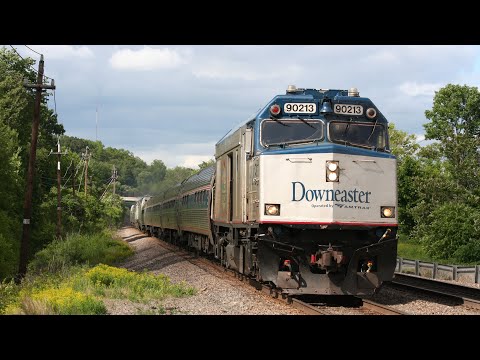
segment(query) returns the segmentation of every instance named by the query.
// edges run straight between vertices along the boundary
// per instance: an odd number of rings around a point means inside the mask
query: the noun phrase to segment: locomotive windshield
[[[369,148],[379,150],[383,150],[387,147],[386,140],[385,130],[384,126],[379,124],[344,122],[332,121],[329,125],[329,137],[331,141],[348,145]]]
[[[318,141],[323,139],[323,122],[316,120],[307,120],[303,119],[293,120],[285,119],[277,120],[266,120],[262,122],[261,137],[263,146],[278,145]]]

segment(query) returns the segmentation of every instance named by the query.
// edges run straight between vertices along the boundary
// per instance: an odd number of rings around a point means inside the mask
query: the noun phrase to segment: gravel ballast
[[[119,266],[132,270],[138,271],[147,270],[156,274],[161,273],[166,275],[174,282],[185,281],[198,290],[196,295],[179,298],[170,297],[160,303],[154,302],[146,304],[131,303],[127,300],[109,300],[106,305],[110,314],[134,314],[157,313],[160,308],[164,308],[166,314],[224,315],[289,315],[302,314],[304,313],[255,289],[251,286],[206,263],[183,251],[177,252],[172,252],[167,244],[157,238],[147,236],[136,229],[130,227],[119,230],[119,236],[135,248],[135,254]],[[191,262],[199,262],[198,266]]]
[[[127,300],[112,299],[105,302],[110,314],[183,314],[206,315],[298,315],[305,314],[280,300],[275,299],[230,275],[204,258],[198,257],[177,248],[154,237],[149,237],[133,227],[126,227],[119,230],[119,236],[133,246],[135,254],[119,266],[132,270],[139,271],[146,270],[156,274],[162,273],[168,276],[172,282],[186,282],[198,290],[196,295],[179,298],[170,297],[161,301],[152,301],[148,303],[133,303]],[[466,308],[434,296],[383,287],[379,293],[369,298],[374,301],[390,306],[409,314],[430,315],[480,315],[480,310]],[[334,315],[357,315],[361,314],[358,310],[341,307],[329,307],[327,313]]]

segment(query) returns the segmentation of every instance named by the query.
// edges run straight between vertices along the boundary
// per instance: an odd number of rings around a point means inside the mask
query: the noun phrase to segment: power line
[[[63,190],[64,189],[69,181],[70,181],[70,178],[72,178],[72,174],[73,173],[73,174],[72,185],[74,186],[75,182],[75,177],[77,176],[78,172],[79,169],[83,162],[83,158],[77,165],[74,173],[73,172],[71,173],[70,174],[68,178],[64,181],[64,185],[62,185]],[[64,177],[65,177],[68,171],[68,168],[66,173]],[[73,188],[74,192],[76,190]],[[73,158],[72,161],[73,163]],[[69,167],[70,169],[70,166]]]
[[[59,116],[58,115],[56,107],[56,101],[55,90],[53,90],[54,102],[55,115]],[[26,61],[12,45],[9,45],[13,50],[22,60]],[[26,47],[36,53],[42,56],[44,56],[43,55],[30,48],[26,45],[23,45]],[[32,67],[34,66],[30,66],[28,67],[32,70],[37,74],[38,74],[37,70]],[[45,75],[43,75],[44,80],[48,78],[48,79],[55,80]]]
[[[63,177],[65,177],[68,172],[68,171],[73,163],[73,159],[72,159],[70,164],[66,170],[66,171]]]
[[[84,161],[82,158],[79,163],[78,163],[74,174],[73,175],[74,178],[72,179],[74,180],[78,173],[78,171],[82,165]],[[71,173],[69,177],[67,180],[68,181],[72,175]],[[82,175],[83,177],[83,172]]]
[[[82,156],[85,160],[85,181],[84,179],[85,185],[85,199],[87,196],[87,185],[88,173],[88,169],[89,161],[91,157],[91,153],[89,152],[89,148],[87,145],[86,148],[85,153],[82,153]],[[93,186],[93,183],[92,184]]]
[[[44,55],[34,50],[28,46],[26,45],[24,45],[25,47],[39,55]]]
[[[108,189],[108,188],[110,185],[114,180],[112,178],[111,180],[107,186],[105,190],[101,196],[100,199],[102,199],[106,193]]]
[[[83,177],[85,169],[85,166],[83,166],[82,171],[82,173],[80,177],[81,178]],[[78,192],[80,192],[81,184],[82,186],[82,181],[79,182]],[[84,160],[83,158],[82,160]]]
[[[9,45],[20,58],[25,61],[25,60],[17,51],[12,45]],[[35,73],[39,73],[33,68],[32,68]]]
[[[71,172],[68,179],[64,180],[64,184],[62,185],[62,189],[64,189],[66,184],[67,184],[70,179],[72,175],[72,174]],[[72,159],[70,164],[67,169],[63,177],[64,178],[65,178],[68,172],[68,171],[73,163],[73,159]]]
[[[27,60],[23,58],[15,48],[11,45],[9,45],[14,51],[22,60],[26,61]],[[30,69],[32,69],[37,75],[38,73],[38,71],[30,65]],[[43,74],[43,77],[46,78],[53,80],[53,79]]]
[[[57,151],[55,152],[51,151],[49,155],[57,155],[57,220],[56,235],[57,239],[61,238],[62,230],[62,220],[61,222],[62,217],[61,196],[61,178],[62,180],[61,171],[61,156],[67,154],[67,152],[61,152],[60,135],[57,141]]]

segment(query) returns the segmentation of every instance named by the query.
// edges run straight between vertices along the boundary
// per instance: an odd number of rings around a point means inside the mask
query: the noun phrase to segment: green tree
[[[30,146],[31,131],[34,103],[34,91],[26,89],[23,85],[24,78],[31,83],[36,81],[35,73],[31,68],[36,62],[30,58],[22,59],[12,51],[0,48],[0,133],[0,153],[0,172],[2,176],[2,190],[0,190],[0,213],[3,213],[0,228],[8,229],[7,233],[1,234],[0,277],[5,276],[6,268],[15,268],[18,257],[18,247],[22,218],[21,213],[25,186],[24,182]],[[41,246],[46,242],[50,241],[52,237],[44,238],[38,236],[43,225],[44,218],[42,214],[41,206],[45,193],[49,190],[51,183],[46,184],[50,179],[55,177],[55,166],[51,166],[48,157],[48,153],[55,145],[55,137],[64,132],[63,126],[58,124],[56,115],[47,106],[48,95],[46,92],[42,97],[40,112],[41,118],[39,132],[32,206],[32,229],[31,244],[32,254],[36,249],[36,245]]]
[[[198,164],[198,168],[199,166],[200,170],[202,170],[215,164],[215,159],[210,159],[207,161],[202,161],[202,163]]]
[[[167,168],[163,162],[164,161],[158,160],[154,160],[150,166],[149,167],[150,172],[152,175],[152,181],[157,182],[163,181],[165,177]]]
[[[163,181],[154,185],[151,190],[150,195],[158,194],[180,183],[188,177],[194,174],[196,172],[193,169],[180,166],[173,168],[167,169],[165,177]]]
[[[86,146],[88,146],[92,155],[89,165],[89,176],[92,175],[92,180],[101,195],[108,184],[112,173],[112,167],[115,166],[118,172],[117,193],[124,195],[133,195],[137,191],[137,187],[141,187],[146,182],[150,182],[153,175],[144,161],[134,155],[129,151],[122,149],[117,149],[109,147],[105,148],[103,144],[99,141],[94,141],[66,136],[62,138],[66,148],[73,153],[80,154],[85,151]],[[161,175],[161,167],[163,163],[157,168],[160,168],[156,173]],[[76,181],[81,181],[79,177]],[[161,163],[161,161],[157,160],[156,161]]]
[[[17,135],[16,131],[8,127],[0,118],[0,173],[2,177],[2,186],[0,186],[0,280],[5,277],[13,274],[16,268],[19,251],[18,243],[20,225],[16,220],[20,217],[21,205],[20,207],[21,199],[19,195],[22,183],[19,176],[21,162],[18,154],[19,152]]]
[[[401,235],[409,236],[415,225],[414,217],[412,211],[418,200],[418,192],[417,179],[421,173],[421,168],[419,160],[415,157],[420,147],[417,142],[415,135],[396,129],[394,123],[389,123],[389,133],[390,147],[392,152],[397,158],[397,172],[399,219],[399,231]]]
[[[435,93],[432,109],[425,111],[425,116],[431,121],[424,125],[426,132],[426,139],[435,139],[440,141],[442,154],[446,158],[450,173],[455,173],[455,180],[468,191],[479,193],[480,180],[480,93],[477,87],[449,84]]]
[[[453,202],[451,203],[445,203],[437,207],[428,215],[423,223],[419,225],[418,234],[420,241],[429,255],[438,259],[455,259],[459,261],[478,261],[480,258],[472,258],[471,253],[464,250],[471,250],[476,249],[478,254],[478,246],[480,243],[480,211],[477,209],[462,203]]]
[[[480,215],[480,181],[479,177],[480,163],[480,93],[476,87],[449,84],[435,93],[432,109],[425,112],[426,117],[431,121],[424,125],[426,132],[426,139],[433,139],[439,141],[419,150],[416,154],[419,166],[415,180],[415,199],[406,199],[407,207],[412,206],[410,212],[415,224],[411,236],[419,240],[428,254],[434,258],[453,259],[460,261],[480,261],[480,237],[478,232]]]
[[[394,122],[390,122],[388,126],[389,138],[391,152],[397,157],[397,161],[400,162],[407,156],[413,157],[420,148],[420,146],[417,142],[415,134],[409,134],[404,131],[396,129]]]

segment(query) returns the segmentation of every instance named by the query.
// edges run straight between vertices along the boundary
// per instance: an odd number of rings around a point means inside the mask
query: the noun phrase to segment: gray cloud
[[[433,92],[448,83],[459,83],[474,86],[479,85],[480,77],[476,68],[480,47],[476,46],[171,46],[123,46],[70,46],[58,48],[52,46],[44,47],[46,75],[55,77],[57,88],[56,97],[59,116],[69,135],[95,139],[95,107],[99,106],[99,139],[107,146],[123,147],[148,160],[161,159],[171,166],[196,161],[195,156],[208,157],[214,153],[213,144],[234,125],[250,116],[277,94],[283,94],[288,84],[294,84],[299,87],[348,89],[353,86],[359,88],[361,96],[370,97],[389,120],[394,122],[399,129],[422,135],[425,121],[424,110],[431,108]],[[37,56],[19,45],[22,55]]]

